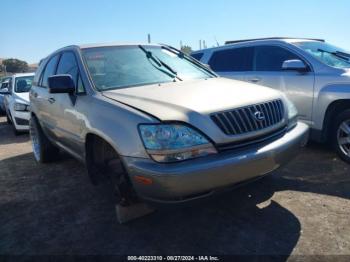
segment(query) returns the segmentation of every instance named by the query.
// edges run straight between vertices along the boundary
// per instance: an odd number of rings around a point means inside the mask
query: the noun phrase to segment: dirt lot
[[[34,162],[28,135],[14,136],[2,116],[0,124],[0,254],[130,254],[134,255],[157,254],[237,254],[330,255],[350,254],[350,166],[342,162],[324,146],[311,144],[289,165],[270,176],[247,186],[191,206],[164,208],[148,216],[125,225],[119,225],[116,220],[113,204],[103,188],[90,185],[84,168],[78,161],[64,156],[59,162],[48,165],[39,165]]]

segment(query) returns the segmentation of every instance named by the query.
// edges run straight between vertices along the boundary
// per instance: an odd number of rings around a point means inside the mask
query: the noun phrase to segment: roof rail
[[[251,39],[239,40],[227,41],[226,40],[225,45],[238,43],[245,42],[261,40],[275,40],[292,39],[297,39],[310,40],[322,42],[325,42],[325,40],[323,39],[303,38],[299,38],[287,37],[268,37],[266,38],[261,38]]]

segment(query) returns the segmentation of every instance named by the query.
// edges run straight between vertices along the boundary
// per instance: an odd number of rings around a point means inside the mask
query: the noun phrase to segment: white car
[[[12,123],[15,135],[18,135],[19,133],[29,131],[30,108],[29,99],[29,92],[31,88],[33,79],[34,77],[34,73],[28,73],[24,74],[15,74],[10,78],[9,83],[8,90],[1,92],[5,95],[4,102],[8,123]]]

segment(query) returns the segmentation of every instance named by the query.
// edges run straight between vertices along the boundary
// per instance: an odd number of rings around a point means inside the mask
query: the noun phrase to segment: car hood
[[[141,87],[129,88],[103,92],[104,96],[124,103],[148,113],[164,121],[169,120],[187,121],[190,114],[193,113],[208,114],[225,110],[275,99],[282,96],[279,92],[272,89],[240,81],[222,78],[214,78],[206,80],[199,80],[169,83],[157,85],[150,85]]]
[[[205,80],[204,79],[153,85],[108,91],[101,93],[106,97],[138,109],[152,115],[161,121],[179,121],[188,123],[207,133],[207,135],[220,133],[222,136],[216,139],[218,143],[230,142],[227,138],[210,119],[210,113],[236,108],[279,98],[283,99],[283,95],[278,91],[265,87],[240,81],[223,78],[212,78]]]

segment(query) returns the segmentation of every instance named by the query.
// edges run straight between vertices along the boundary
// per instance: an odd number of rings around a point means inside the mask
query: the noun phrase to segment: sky
[[[217,42],[222,45],[227,40],[231,40],[278,36],[322,38],[331,43],[349,50],[350,46],[349,21],[350,0],[295,0],[291,1],[273,0],[135,0],[0,0],[1,17],[0,58],[16,58],[24,60],[30,63],[35,63],[57,49],[72,44],[100,43],[120,41],[125,42],[146,42],[149,32],[153,43],[166,43],[176,47],[180,47],[180,40],[184,44],[189,45],[196,51],[199,47],[199,40],[205,40],[208,47],[214,46]]]

